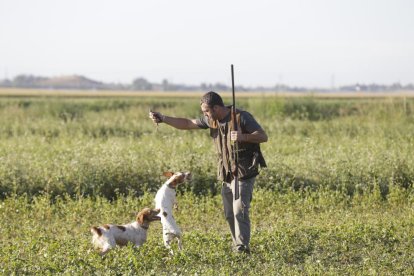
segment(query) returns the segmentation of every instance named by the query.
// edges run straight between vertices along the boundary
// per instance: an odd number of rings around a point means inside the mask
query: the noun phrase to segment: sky
[[[305,87],[335,87],[356,83],[403,84],[414,83],[414,1],[410,0],[236,0],[150,0],[0,0],[0,79],[26,74],[49,77],[69,75],[82,75],[102,82],[131,83],[136,77],[143,77],[154,83],[161,83],[163,79],[179,84],[221,83],[231,85],[230,65],[234,64],[236,85],[251,86],[273,86],[277,84]]]

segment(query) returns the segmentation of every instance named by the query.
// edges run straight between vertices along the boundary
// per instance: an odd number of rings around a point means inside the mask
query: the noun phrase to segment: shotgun
[[[233,168],[232,168],[234,179],[234,199],[237,200],[240,196],[239,192],[238,173],[238,153],[237,155],[238,147],[238,143],[237,141],[233,141],[232,153],[233,157]],[[234,71],[233,64],[231,64],[232,89],[232,99],[233,103],[231,113],[233,125],[233,131],[237,131],[238,129],[237,121],[236,116],[236,109],[235,94],[234,75]]]

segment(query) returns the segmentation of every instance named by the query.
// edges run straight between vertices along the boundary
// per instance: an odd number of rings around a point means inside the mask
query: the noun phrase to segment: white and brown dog
[[[155,202],[156,208],[160,209],[160,214],[163,231],[163,237],[164,245],[173,253],[171,249],[171,243],[176,237],[178,241],[178,247],[180,251],[182,248],[182,233],[175,220],[173,216],[173,208],[176,203],[176,187],[186,181],[190,181],[192,176],[190,172],[164,172],[163,175],[169,178],[161,187],[158,191],[155,198]]]
[[[152,221],[160,220],[159,214],[160,210],[156,209],[145,208],[137,214],[136,221],[128,224],[122,225],[116,225],[106,224],[102,226],[97,227],[95,226],[91,228],[92,238],[92,242],[96,248],[100,248],[100,254],[105,255],[109,250],[113,248],[117,245],[122,246],[126,245],[127,243],[131,243],[138,247],[145,243],[147,236],[147,232],[149,225]]]

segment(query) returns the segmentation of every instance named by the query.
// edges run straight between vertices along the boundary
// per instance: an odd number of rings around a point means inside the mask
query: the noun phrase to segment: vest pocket
[[[247,151],[243,153],[245,154],[239,155],[239,161],[238,159],[239,167],[239,171],[238,171],[240,180],[241,179],[247,179],[258,175],[259,173],[258,169],[259,165],[257,161],[257,159],[256,152]]]

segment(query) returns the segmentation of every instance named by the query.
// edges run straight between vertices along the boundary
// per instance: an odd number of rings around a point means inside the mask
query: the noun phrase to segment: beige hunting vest
[[[256,143],[248,143],[238,142],[237,151],[230,139],[230,133],[233,129],[233,121],[231,120],[223,124],[216,120],[209,120],[210,130],[210,135],[213,139],[216,149],[218,157],[218,180],[230,183],[233,178],[233,172],[235,169],[233,154],[234,149],[236,152],[238,160],[238,175],[241,180],[253,177],[259,174],[258,167],[266,167],[266,164],[260,149],[260,145]],[[247,133],[240,127],[240,110],[236,110],[236,118],[238,129],[242,129],[242,133]]]

